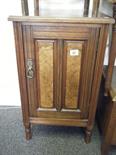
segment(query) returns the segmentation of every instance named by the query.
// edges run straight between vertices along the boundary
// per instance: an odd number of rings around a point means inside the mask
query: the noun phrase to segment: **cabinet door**
[[[96,29],[91,29],[87,28],[82,31],[80,36],[80,28],[75,28],[75,30],[73,26],[74,33],[66,29],[66,32],[59,32],[61,28],[57,28],[56,32],[54,32],[53,27],[47,28],[43,32],[43,27],[35,26],[27,26],[29,25],[23,27],[24,45],[25,57],[27,80],[27,86],[29,103],[30,113],[31,117],[45,117],[68,118],[87,118],[89,110],[89,101],[91,93],[93,74],[94,65],[96,53],[96,43],[94,37],[96,37],[98,33]],[[46,32],[49,30],[51,32]]]

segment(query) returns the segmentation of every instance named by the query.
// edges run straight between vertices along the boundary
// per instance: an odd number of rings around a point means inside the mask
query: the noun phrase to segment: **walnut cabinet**
[[[102,72],[103,63],[109,25],[110,24],[114,23],[114,20],[109,18],[56,18],[28,17],[14,17],[12,16],[8,19],[13,21],[14,31],[16,46],[16,51],[18,68],[20,88],[21,98],[22,104],[23,118],[26,134],[26,138],[29,139],[31,138],[31,124],[61,125],[72,126],[77,126],[85,128],[85,140],[89,143],[93,127],[97,103],[97,100]]]

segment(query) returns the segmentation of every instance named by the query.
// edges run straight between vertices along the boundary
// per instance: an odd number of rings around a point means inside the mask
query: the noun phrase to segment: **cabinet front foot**
[[[26,140],[30,140],[32,138],[31,127],[29,125],[28,129],[26,126],[25,128],[25,132]]]
[[[91,142],[92,131],[87,129],[85,131],[85,141],[87,144]]]

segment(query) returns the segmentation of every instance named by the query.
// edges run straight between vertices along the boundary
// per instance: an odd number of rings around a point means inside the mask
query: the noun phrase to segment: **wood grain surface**
[[[95,18],[96,17],[91,18],[87,17],[82,17],[84,16],[73,18],[75,17],[66,17],[68,18],[64,17],[65,18],[61,17],[47,17],[31,16],[9,16],[8,20],[11,21],[17,21],[28,22],[41,23],[39,22],[52,23],[77,23],[90,24],[94,23],[93,24],[97,23],[95,24],[111,24],[115,23],[115,20],[112,18],[99,17]]]
[[[66,108],[73,108],[71,109],[75,108],[76,109],[77,107],[79,86],[80,75],[81,61],[82,44],[83,43],[81,43],[74,41],[70,42],[72,41],[67,41],[65,44],[66,51],[65,51],[67,54],[67,63],[66,72],[67,70],[66,77],[66,89],[65,104]],[[71,56],[70,54],[70,50],[79,50],[79,55],[77,56]]]
[[[114,23],[114,20],[107,18],[103,19],[103,18],[56,18],[23,17],[12,17],[8,19],[14,20],[15,26],[15,33],[17,49],[17,60],[18,64],[20,81],[22,102],[24,121],[27,139],[29,139],[31,135],[30,132],[30,123],[40,124],[63,125],[68,125],[75,126],[86,127],[86,142],[90,142],[91,135],[94,124],[96,110],[97,104],[97,100],[101,79],[102,73],[103,61],[105,50],[109,25],[109,23]],[[31,79],[26,78],[26,63],[28,59],[32,59],[34,63],[34,77]],[[69,54],[70,49],[78,49],[81,51],[79,56],[74,58],[70,57]],[[69,109],[65,108],[64,105],[65,101],[66,101],[66,105]],[[79,103],[77,102],[78,98],[79,93]],[[83,45],[83,51],[82,48],[82,43]],[[65,96],[67,99],[65,100]],[[77,107],[76,102],[78,105]],[[65,95],[66,90],[66,96]]]
[[[41,108],[49,108],[53,107],[53,57],[54,45],[53,43],[55,42],[48,40],[50,41],[46,40],[47,41],[43,40],[41,40],[39,41],[38,39],[37,43],[38,47],[38,51],[36,51],[36,56],[38,61],[37,62],[38,74],[40,82],[39,81],[40,93],[40,104]]]

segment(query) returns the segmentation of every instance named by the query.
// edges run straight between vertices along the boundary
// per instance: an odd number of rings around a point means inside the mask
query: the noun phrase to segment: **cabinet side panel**
[[[116,125],[115,125],[115,129],[113,134],[112,143],[114,145],[116,145]],[[115,118],[114,123],[115,124],[116,120]]]
[[[86,127],[90,130],[92,129],[94,124],[95,116],[97,105],[98,95],[100,87],[101,80],[103,69],[103,63],[106,46],[108,33],[109,26],[107,25],[102,25],[102,29],[101,27],[99,37],[98,48],[96,58],[94,71],[93,84],[91,92],[90,104],[89,111],[89,116],[88,127]]]
[[[16,54],[17,62],[18,72],[19,80],[20,90],[21,100],[23,119],[24,126],[27,128],[29,128],[30,124],[29,126],[29,114],[30,116],[29,109],[28,99],[27,90],[26,82],[25,67],[24,55],[23,42],[22,27],[21,23],[15,22],[13,23],[14,29],[15,42],[16,50]]]

